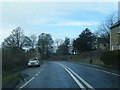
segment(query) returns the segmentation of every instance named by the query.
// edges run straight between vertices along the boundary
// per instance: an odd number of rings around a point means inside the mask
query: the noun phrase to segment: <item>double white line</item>
[[[81,89],[86,90],[86,88],[78,81],[81,80],[88,88],[92,90],[95,90],[91,85],[86,82],[83,78],[80,77],[79,75],[76,74],[74,71],[67,67],[68,67],[60,63],[58,63],[56,62],[57,64],[61,65],[67,71]],[[75,76],[77,76],[75,77]],[[76,77],[78,77],[76,78]],[[77,79],[77,78],[79,78]],[[78,80],[78,79],[80,79]]]

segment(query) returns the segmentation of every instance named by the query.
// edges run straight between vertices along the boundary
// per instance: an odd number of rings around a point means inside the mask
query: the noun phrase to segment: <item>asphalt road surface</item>
[[[87,66],[81,65],[76,63],[60,61],[48,61],[44,63],[43,67],[41,67],[36,70],[36,68],[31,69],[34,71],[35,70],[36,72],[31,78],[20,86],[20,89],[25,88],[91,88],[93,90],[99,88],[119,88],[120,90],[120,75],[110,72],[102,70],[95,69]]]

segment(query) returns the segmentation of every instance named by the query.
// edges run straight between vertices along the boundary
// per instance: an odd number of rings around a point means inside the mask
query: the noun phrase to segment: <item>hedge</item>
[[[114,51],[109,51],[105,52],[100,56],[100,60],[104,62],[103,63],[107,65],[111,65],[120,69],[120,50],[112,50]]]

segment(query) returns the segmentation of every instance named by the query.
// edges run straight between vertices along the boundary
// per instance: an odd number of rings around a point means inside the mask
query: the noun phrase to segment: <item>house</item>
[[[97,50],[109,50],[109,45],[110,44],[106,43],[106,39],[104,38],[99,37],[98,39],[97,37]]]
[[[110,50],[120,50],[120,21],[117,22],[110,27]]]

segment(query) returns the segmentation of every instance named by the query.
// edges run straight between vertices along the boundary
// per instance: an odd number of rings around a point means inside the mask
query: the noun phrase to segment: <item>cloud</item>
[[[55,24],[51,24],[51,25],[64,26],[85,26],[98,25],[100,23],[96,22],[80,22],[76,21],[78,22],[72,21],[74,22],[67,22]]]
[[[2,24],[3,29],[0,34],[2,34],[0,40],[1,41],[8,36],[9,33],[10,35],[10,31],[19,26],[23,28],[25,30],[25,34],[29,35],[34,34],[38,35],[39,34],[42,32],[48,32],[53,34],[53,36],[57,37],[64,37],[69,34],[73,37],[75,36],[70,33],[73,32],[77,34],[79,31],[80,28],[78,27],[76,26],[84,26],[82,28],[87,27],[85,26],[94,27],[100,23],[97,22],[101,22],[104,17],[108,15],[110,13],[118,8],[116,3],[106,2],[108,3],[100,2],[95,2],[97,3],[91,2],[30,2],[32,3],[24,2],[19,2],[21,3],[14,2],[10,2],[8,3],[2,3],[2,7],[1,5],[0,8],[2,12],[2,21],[0,24],[1,26]],[[74,26],[72,27],[65,27],[63,26]],[[72,31],[73,29],[74,30],[78,31],[78,32],[76,32]],[[67,31],[68,30],[72,30],[70,32]],[[57,27],[57,26],[61,26],[62,27]],[[57,31],[58,29],[59,31],[59,32]],[[67,34],[64,34],[65,32]]]
[[[77,2],[79,3],[73,2],[74,3],[67,2],[63,2],[55,3],[57,2],[47,3],[39,2],[38,4],[37,2],[31,3],[16,3],[10,2],[12,3],[3,3],[2,6],[2,12],[3,18],[2,16],[3,24],[9,24],[7,25],[13,24],[11,25],[15,24],[23,26],[24,25],[37,25],[48,24],[48,22],[55,21],[55,22],[62,19],[80,19],[84,18],[88,20],[88,18],[92,19],[93,17],[97,17],[96,15],[98,11],[99,16],[102,15],[107,15],[105,14],[114,11],[112,10],[117,8],[117,3],[107,3],[99,2],[101,3],[87,2]],[[73,23],[69,23],[67,24],[71,24]],[[107,8],[110,7],[112,8]],[[98,19],[100,18],[96,18]],[[77,23],[76,25],[78,25]],[[7,27],[6,25],[5,27]]]
[[[9,1],[14,2],[12,1],[17,2],[118,2],[118,0],[43,0],[45,1],[41,0],[0,0],[0,2],[11,2]]]
[[[0,45],[4,40],[4,39],[8,37],[10,35],[11,31],[12,30],[0,30],[1,34],[0,32]]]
[[[42,25],[47,23],[51,21],[52,21],[52,19],[44,18],[38,18],[40,19],[36,19],[31,22],[26,22],[30,25]]]
[[[52,11],[54,12],[49,12],[50,14],[57,15],[68,15],[69,13],[62,11],[61,12],[57,11]]]

